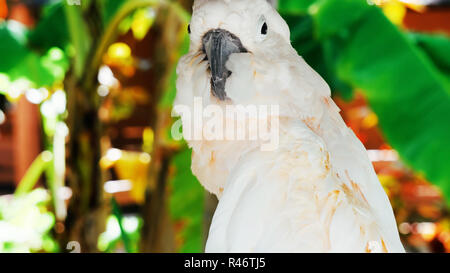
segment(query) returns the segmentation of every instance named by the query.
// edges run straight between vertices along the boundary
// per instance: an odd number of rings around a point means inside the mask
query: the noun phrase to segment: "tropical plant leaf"
[[[282,1],[278,1],[278,8],[279,12],[280,12],[287,15],[301,15],[306,13],[310,5],[314,3],[314,1],[302,0],[280,0]]]
[[[70,40],[74,48],[76,55],[73,60],[73,65],[76,77],[80,78],[86,68],[86,63],[92,42],[84,20],[81,7],[75,5],[71,5],[65,4],[64,6],[65,16],[67,23]]]
[[[26,79],[38,87],[45,86],[51,86],[57,81],[63,79],[67,66],[67,61],[63,53],[51,55],[56,52],[50,49],[43,57],[28,48],[27,43],[27,35],[28,31],[24,26],[17,22],[13,21],[7,21],[0,24],[0,53],[0,72],[8,75],[10,81],[13,82],[18,79]]]
[[[114,16],[125,2],[128,2],[124,0],[102,0],[100,1],[99,1],[102,8],[102,18],[104,25],[107,25]]]
[[[64,11],[63,3],[57,1],[56,3],[44,6],[44,8],[40,16],[40,18],[36,27],[30,31],[28,35],[29,45],[33,48],[39,49],[45,52],[53,47],[58,47],[64,50],[70,39],[68,29],[66,14]]]
[[[0,68],[0,72],[6,73],[19,64],[31,53],[24,45],[26,40],[25,36],[27,31],[25,27],[19,23],[14,21],[11,22],[5,21],[2,23],[0,23],[0,51],[1,57]]]
[[[443,78],[447,83],[450,89],[450,38],[446,36],[433,34],[434,35],[419,33],[409,33],[408,37],[426,54],[443,75],[442,74]]]
[[[169,202],[169,205],[172,218],[181,226],[180,238],[181,244],[180,252],[203,252],[203,239],[202,235],[204,204],[204,190],[203,188],[191,171],[191,151],[185,147],[182,151],[175,156],[172,163],[174,168],[174,174],[170,184],[172,190]]]
[[[131,241],[128,234],[125,230],[123,224],[123,218],[124,218],[119,206],[115,198],[113,197],[111,198],[112,214],[116,217],[120,230],[120,236],[124,245],[125,251],[128,253],[137,252],[132,248],[131,244]]]

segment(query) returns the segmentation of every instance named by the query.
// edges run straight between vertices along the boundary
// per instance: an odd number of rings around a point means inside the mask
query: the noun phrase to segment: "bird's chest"
[[[320,220],[321,214],[325,213],[320,202],[322,196],[326,196],[330,189],[316,185],[310,181],[301,181],[296,177],[290,177],[285,173],[288,157],[283,160],[266,157],[262,155],[250,155],[238,162],[238,167],[232,171],[214,216],[210,231],[206,250],[213,252],[258,252],[270,250],[275,251],[299,251],[299,238],[308,238],[308,234],[314,233],[316,238],[327,238],[318,234],[324,232]],[[303,244],[309,251],[315,247],[324,244],[316,241],[314,245]],[[304,230],[306,236],[297,236],[300,229]],[[291,172],[303,167],[299,165],[291,168]],[[309,165],[304,167],[306,172]]]

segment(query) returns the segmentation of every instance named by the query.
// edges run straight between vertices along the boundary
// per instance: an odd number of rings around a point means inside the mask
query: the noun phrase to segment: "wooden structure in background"
[[[13,143],[13,132],[12,134],[13,126],[12,120],[14,117],[14,111],[5,111],[6,118],[3,124],[0,125],[0,194],[11,193],[14,189],[14,180]]]
[[[37,105],[32,104],[22,97],[16,105],[11,110],[6,113],[6,118],[5,123],[0,126],[0,193],[11,193],[20,181],[27,170],[33,161],[41,151],[41,124],[40,120],[39,109]]]
[[[404,27],[412,31],[430,33],[441,34],[445,34],[450,35],[450,6],[446,6],[442,7],[431,7],[427,8],[424,12],[417,12],[412,10],[408,10],[404,19],[403,23]]]
[[[41,151],[41,125],[40,120],[39,107],[29,102],[23,96],[10,110],[5,112],[6,118],[4,124],[0,125],[0,194],[5,193],[11,193],[19,182],[32,162]],[[5,17],[18,21],[29,27],[33,26],[35,19],[33,15],[25,3],[18,1],[13,1],[14,5],[10,6],[9,13],[4,13]]]
[[[33,161],[37,157],[41,150],[41,125],[38,105],[31,104],[23,95],[15,107],[12,132],[13,139],[14,165],[14,181],[16,185],[18,184]]]

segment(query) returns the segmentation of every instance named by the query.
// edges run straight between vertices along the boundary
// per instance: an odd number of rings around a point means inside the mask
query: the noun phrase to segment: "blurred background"
[[[188,49],[187,25],[190,19],[192,0],[31,0],[26,1],[0,0],[0,252],[202,252],[217,199],[204,191],[190,170],[190,152],[185,143],[172,140],[169,133],[173,120],[170,114],[175,92],[175,69],[177,61]],[[389,197],[395,212],[402,241],[408,252],[450,252],[450,0],[278,0],[277,7],[290,26],[293,45],[309,64],[323,76],[332,88],[334,98],[342,110],[342,116],[366,147],[381,182]]]

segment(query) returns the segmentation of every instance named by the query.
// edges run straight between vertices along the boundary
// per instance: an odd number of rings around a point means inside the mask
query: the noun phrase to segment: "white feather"
[[[196,0],[191,25],[191,50],[179,61],[176,104],[193,105],[193,97],[203,97],[205,104],[224,105],[269,105],[276,104],[280,106],[280,146],[276,151],[262,152],[258,141],[188,141],[193,150],[192,169],[205,188],[217,195],[220,199],[210,230],[206,250],[210,252],[404,252],[398,233],[394,216],[388,199],[373,169],[365,148],[343,121],[338,108],[330,97],[330,89],[323,79],[300,58],[289,43],[289,31],[286,24],[271,6],[264,0]],[[199,51],[201,47],[201,38],[204,33],[220,26],[238,36],[250,53],[232,54],[227,63],[227,67],[233,74],[228,78],[225,90],[231,101],[221,102],[211,95],[207,65]],[[269,26],[268,38],[259,42],[254,33],[258,20],[262,15],[266,18]],[[226,21],[231,15],[241,20]]]

